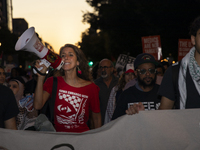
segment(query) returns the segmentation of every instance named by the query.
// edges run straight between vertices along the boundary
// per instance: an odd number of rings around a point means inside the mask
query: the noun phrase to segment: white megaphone
[[[17,42],[15,46],[15,50],[17,51],[21,50],[25,50],[26,51],[35,53],[40,59],[41,57],[41,61],[40,65],[43,64],[48,68],[50,66],[51,66],[55,69],[56,69],[60,70],[64,63],[60,57],[56,54],[54,53],[50,50],[45,47],[38,38],[35,32],[35,28],[34,27],[30,27],[32,28],[27,29],[20,37]],[[38,69],[39,70],[43,69],[42,68],[42,67]],[[36,72],[33,68],[34,73],[36,73]]]

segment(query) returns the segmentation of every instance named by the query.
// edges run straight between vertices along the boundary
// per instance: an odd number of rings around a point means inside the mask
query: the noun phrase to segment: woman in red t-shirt
[[[90,116],[91,118],[93,127],[97,128],[101,126],[101,119],[99,99],[99,90],[98,86],[93,83],[87,62],[87,60],[83,52],[77,47],[71,44],[67,44],[60,48],[60,55],[65,64],[62,67],[63,76],[57,76],[57,91],[54,109],[54,120],[55,128],[57,132],[83,132],[89,130],[87,123]],[[38,75],[37,84],[35,92],[34,105],[35,109],[40,110],[49,98],[52,92],[53,81],[53,77],[48,78],[44,84],[45,76]],[[43,65],[39,65],[40,61],[37,59],[36,68],[44,67],[40,72],[45,73],[48,69]]]

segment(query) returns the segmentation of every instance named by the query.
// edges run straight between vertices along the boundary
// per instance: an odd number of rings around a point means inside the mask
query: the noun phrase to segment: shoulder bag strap
[[[179,93],[178,82],[179,70],[181,62],[182,61],[178,62],[178,64],[173,66],[172,67],[172,78],[173,84],[175,95],[175,99],[176,99],[175,103],[176,109],[178,107],[179,110]]]
[[[53,85],[52,92],[52,96],[49,103],[50,115],[50,120],[54,125],[54,109],[56,97],[57,91],[57,77],[53,77]]]

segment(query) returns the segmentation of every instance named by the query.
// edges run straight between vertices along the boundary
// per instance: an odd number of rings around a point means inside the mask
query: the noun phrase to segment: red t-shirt
[[[54,120],[55,128],[57,132],[83,132],[89,130],[88,125],[87,127],[87,122],[89,118],[89,110],[90,110],[95,113],[99,113],[100,111],[99,94],[99,87],[93,83],[90,84],[83,87],[73,87],[69,85],[64,81],[63,77],[59,76],[61,77],[57,77],[57,92],[54,110]],[[53,81],[53,77],[51,77],[46,80],[43,87],[43,90],[46,91],[51,94],[52,92]]]

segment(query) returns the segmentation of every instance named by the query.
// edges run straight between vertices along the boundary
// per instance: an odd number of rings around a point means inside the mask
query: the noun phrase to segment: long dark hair
[[[124,88],[126,84],[125,77],[125,73],[124,71],[121,75],[117,84],[118,88],[117,91],[123,90],[123,88]]]
[[[61,53],[64,48],[69,47],[73,49],[77,57],[77,59],[79,62],[79,66],[78,66],[80,69],[82,73],[83,74],[79,74],[78,71],[78,67],[76,70],[78,78],[79,77],[83,79],[88,81],[92,81],[92,76],[89,69],[88,61],[85,56],[85,55],[82,51],[81,49],[80,49],[76,46],[72,44],[65,44],[64,46],[60,48],[59,56],[60,55],[61,57]]]

